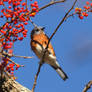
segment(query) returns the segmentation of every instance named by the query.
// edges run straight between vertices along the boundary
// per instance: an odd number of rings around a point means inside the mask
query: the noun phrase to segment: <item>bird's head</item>
[[[36,34],[41,34],[39,33],[44,32],[45,27],[35,27],[31,32],[31,39],[33,35]]]

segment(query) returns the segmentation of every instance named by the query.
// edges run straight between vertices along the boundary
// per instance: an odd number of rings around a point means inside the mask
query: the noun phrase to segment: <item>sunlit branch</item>
[[[86,92],[91,88],[92,84],[92,80],[87,83],[89,84],[86,84],[86,85],[82,92]]]

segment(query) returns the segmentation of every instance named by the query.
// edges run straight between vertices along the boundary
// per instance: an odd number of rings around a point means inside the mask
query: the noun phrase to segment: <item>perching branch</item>
[[[92,80],[90,81],[89,81],[87,85],[85,87],[82,92],[86,92],[91,88],[92,84]]]
[[[32,92],[34,92],[35,86],[36,88],[37,80],[38,76],[40,72],[40,70],[44,62],[43,60],[46,52],[46,49],[43,49],[42,52],[42,57],[39,63],[38,71],[37,72],[35,76],[34,84],[33,85]]]
[[[32,92],[34,92],[35,87],[36,87],[38,75],[39,75],[42,64],[43,63],[40,63],[38,69],[37,73],[36,73],[34,82],[32,90]]]
[[[61,25],[65,20],[67,16],[74,7],[77,1],[78,0],[75,0],[75,1],[70,9],[65,15],[64,17],[56,28],[52,35],[50,37],[47,45],[45,49],[45,50],[42,51],[43,53],[42,57],[40,61],[39,67],[36,75],[35,78],[32,90],[32,92],[34,92],[34,90],[36,86],[38,76],[40,72],[41,67],[43,64],[44,57],[46,52],[48,48],[49,43],[50,41],[53,37]],[[43,9],[43,8],[42,7],[42,9]]]

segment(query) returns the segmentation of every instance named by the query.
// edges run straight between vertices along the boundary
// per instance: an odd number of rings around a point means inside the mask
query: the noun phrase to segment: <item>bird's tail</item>
[[[59,67],[55,69],[56,71],[64,81],[67,79],[68,79],[68,77],[64,71]]]

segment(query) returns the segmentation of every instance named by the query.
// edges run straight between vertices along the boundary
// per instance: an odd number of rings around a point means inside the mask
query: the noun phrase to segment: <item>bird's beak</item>
[[[40,29],[44,31],[45,27],[43,27]]]

